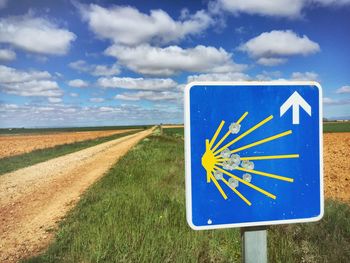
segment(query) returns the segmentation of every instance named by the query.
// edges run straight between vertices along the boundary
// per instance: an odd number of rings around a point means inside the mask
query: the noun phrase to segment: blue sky
[[[26,0],[16,1],[0,0],[0,127],[45,127],[179,123],[183,122],[182,90],[185,84],[194,80],[315,80],[321,83],[324,90],[324,117],[337,119],[350,118],[350,33],[350,0],[221,0],[199,1],[32,1]]]

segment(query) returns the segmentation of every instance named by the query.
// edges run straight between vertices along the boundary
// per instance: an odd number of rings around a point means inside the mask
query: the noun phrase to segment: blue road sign
[[[189,84],[185,90],[185,130],[186,164],[186,199],[187,221],[193,229],[207,229],[278,224],[317,221],[323,216],[322,122],[322,91],[320,85],[314,82],[246,82],[240,83],[198,82]]]

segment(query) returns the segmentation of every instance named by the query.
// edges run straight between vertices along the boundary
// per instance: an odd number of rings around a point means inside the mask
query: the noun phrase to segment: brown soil
[[[349,203],[350,203],[350,133],[325,133],[324,136],[324,173],[325,197],[335,199]]]
[[[37,254],[45,248],[53,238],[57,223],[78,200],[81,194],[92,184],[107,172],[114,163],[132,147],[145,137],[151,134],[152,128],[141,132],[108,142],[28,167],[0,176],[0,262],[16,262],[24,258]]]
[[[47,134],[30,134],[18,135],[0,136],[0,158],[26,153],[34,150],[47,148],[52,147],[58,145],[71,143],[81,141],[93,139],[127,132],[132,130],[119,130],[99,131],[77,132],[66,132]]]

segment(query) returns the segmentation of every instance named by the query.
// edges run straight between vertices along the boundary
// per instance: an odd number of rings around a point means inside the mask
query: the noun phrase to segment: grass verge
[[[269,250],[269,262],[322,262],[326,263],[331,262],[337,263],[342,262],[349,262],[350,258],[350,206],[333,200],[327,200],[325,206],[325,213],[322,220],[314,223],[295,224],[270,227],[268,244]]]
[[[123,133],[84,141],[67,144],[58,145],[54,147],[36,150],[31,152],[19,155],[2,158],[0,160],[0,175],[22,168],[41,162],[67,154],[87,148],[105,142],[115,139],[120,138],[134,133],[137,131],[131,131],[129,132]]]
[[[237,261],[239,257],[239,230],[193,231],[187,226],[185,214],[185,206],[183,141],[179,138],[164,136],[156,136],[145,140],[123,157],[101,180],[88,190],[77,206],[68,216],[61,225],[56,240],[43,255],[32,259],[27,262],[210,262],[220,262]]]
[[[55,241],[44,254],[28,260],[27,262],[240,262],[240,234],[238,229],[230,229],[207,231],[193,231],[187,225],[185,215],[185,201],[183,140],[177,136],[152,136],[139,144],[119,161],[104,177],[86,192],[78,204],[60,225]],[[315,223],[274,226],[269,229],[269,262],[347,262],[350,257],[350,206],[333,201],[327,201],[324,220]]]

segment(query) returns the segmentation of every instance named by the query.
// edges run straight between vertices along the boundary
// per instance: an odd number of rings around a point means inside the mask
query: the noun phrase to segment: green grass
[[[336,201],[328,200],[325,206],[325,214],[323,219],[319,222],[303,224],[295,224],[272,227],[269,232],[269,237],[268,244],[269,248],[270,262],[332,262],[336,263],[341,262],[349,262],[350,258],[350,206]]]
[[[77,205],[60,225],[55,241],[44,254],[26,261],[28,262],[240,262],[240,236],[239,229],[230,229],[206,231],[192,231],[187,224],[185,216],[185,200],[183,140],[174,136],[153,136],[143,141],[126,155],[99,181],[88,190]],[[268,234],[269,262],[347,262],[350,257],[350,209],[347,205],[329,200],[326,204],[325,217],[321,222],[270,227]]]
[[[105,142],[125,136],[136,132],[136,130],[128,132],[94,139],[68,144],[58,145],[54,147],[36,150],[31,152],[19,155],[2,158],[0,160],[0,175],[22,168],[41,162],[67,154],[87,148]]]
[[[165,135],[177,137],[184,137],[184,128],[164,128],[163,131]]]
[[[91,131],[116,130],[131,129],[146,129],[151,127],[153,125],[135,125],[133,126],[107,126],[85,127],[73,127],[51,128],[0,128],[0,134],[6,135],[25,134],[33,134],[31,133],[40,134],[50,133],[65,132],[70,132]]]
[[[233,262],[239,260],[239,230],[202,231],[198,232],[191,230],[187,225],[185,215],[185,205],[183,143],[181,139],[157,136],[144,141],[126,155],[97,183],[87,192],[77,206],[61,225],[58,233],[56,242],[51,245],[46,253],[40,257],[29,260],[29,262],[193,262]]]
[[[325,122],[323,125],[323,131],[324,133],[341,132],[350,132],[350,122],[328,122],[330,123]]]

